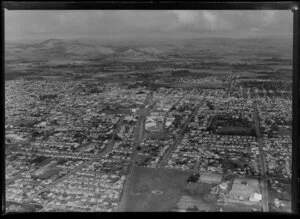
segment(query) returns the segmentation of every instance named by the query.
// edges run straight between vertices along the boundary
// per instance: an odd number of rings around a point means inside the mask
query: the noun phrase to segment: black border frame
[[[68,1],[60,2],[56,1],[46,2],[30,1],[26,2],[22,1],[17,2],[10,1],[1,2],[1,22],[3,29],[1,36],[1,47],[2,51],[1,55],[2,69],[4,73],[4,41],[4,9],[11,10],[105,10],[109,9],[120,10],[128,10],[132,9],[139,10],[177,10],[175,9],[181,10],[185,9],[194,10],[264,10],[291,10],[293,14],[293,96],[292,104],[293,110],[292,133],[292,213],[278,213],[268,212],[250,213],[253,215],[290,216],[300,215],[299,209],[300,201],[299,188],[300,180],[299,175],[300,169],[297,160],[300,157],[299,150],[300,137],[299,132],[300,124],[299,118],[300,114],[299,107],[299,99],[300,90],[299,86],[300,64],[299,60],[300,50],[300,35],[299,31],[300,23],[300,10],[299,12],[300,3],[295,1],[285,2],[215,2],[199,2],[195,1],[191,2],[175,1],[154,1],[132,2],[128,1],[124,2],[119,1],[115,2],[104,1],[84,2]],[[1,199],[2,203],[1,213],[7,215],[5,212],[5,171],[1,171],[1,194],[2,192]],[[5,114],[4,102],[5,98],[4,93],[4,74],[1,74],[2,88],[0,92],[1,98],[2,100],[0,106],[2,115]],[[6,147],[1,147],[1,165],[5,166],[5,148]],[[5,118],[3,115],[1,126],[2,130],[5,130],[4,124]],[[1,131],[2,142],[4,146],[5,133]],[[18,213],[9,213],[9,215],[21,215]],[[88,215],[95,215],[93,214],[85,214]],[[67,213],[73,215],[73,213]]]
[[[300,15],[299,6],[293,10],[293,89],[292,87],[293,94],[292,105],[293,109],[292,132],[292,211],[299,213],[300,197],[299,192],[299,182],[300,184],[299,171],[300,173],[299,162],[296,161],[300,157],[299,150],[299,145],[300,141],[299,129],[300,125],[299,116],[300,116],[299,109],[300,91],[299,87],[300,61],[299,63],[300,57],[300,30],[299,32],[300,26]]]
[[[88,1],[84,2],[82,1],[78,2],[74,1],[62,1],[64,2],[56,1],[47,2],[31,1],[25,2],[4,1],[4,8],[11,10],[69,10],[88,10],[113,9],[117,10],[132,9],[138,9],[140,10],[145,9],[149,10],[164,9],[194,9],[217,10],[266,10],[270,9],[275,10],[291,10],[298,4],[294,1],[286,2],[281,1],[273,2],[269,1],[257,2],[240,2],[200,1],[192,1],[188,2],[182,1],[163,1],[156,0],[152,1],[111,1]]]

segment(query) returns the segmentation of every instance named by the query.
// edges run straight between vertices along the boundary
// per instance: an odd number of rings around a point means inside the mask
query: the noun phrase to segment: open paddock
[[[191,173],[179,170],[167,169],[136,167],[134,167],[133,174],[132,182],[129,188],[128,193],[128,198],[125,205],[125,211],[134,212],[139,212],[143,211],[150,212],[161,212],[172,211],[176,204],[179,200],[187,183],[187,180]],[[163,194],[156,194],[152,191],[159,191]]]

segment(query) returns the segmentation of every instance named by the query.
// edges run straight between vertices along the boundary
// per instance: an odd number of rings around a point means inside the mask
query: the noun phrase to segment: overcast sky
[[[40,10],[20,11],[9,11],[5,10],[5,40],[32,39],[69,38],[89,37],[90,38],[109,38],[136,37],[141,38],[150,37],[208,37],[212,36],[243,37],[273,35],[278,36],[291,35],[293,23],[291,11],[260,10],[256,11],[235,11],[181,10],[155,10],[149,11],[141,10],[137,11],[131,10],[92,10],[86,11],[70,10],[44,11]]]

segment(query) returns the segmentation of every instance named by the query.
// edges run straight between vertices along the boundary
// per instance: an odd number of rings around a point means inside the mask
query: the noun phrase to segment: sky
[[[110,39],[135,38],[187,38],[210,37],[235,37],[288,36],[292,36],[293,19],[291,11],[267,10],[246,11],[242,10],[229,11],[227,10],[138,10],[90,10],[86,11],[82,10],[60,10],[54,11],[30,10],[15,10],[13,11],[5,10],[5,40],[45,39],[54,38],[64,39],[77,38]]]

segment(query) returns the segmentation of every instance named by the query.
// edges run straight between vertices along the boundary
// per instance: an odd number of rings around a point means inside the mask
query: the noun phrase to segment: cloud
[[[206,20],[210,27],[210,29],[217,29],[218,27],[218,20],[216,16],[211,12],[207,11],[203,11],[203,13],[202,13],[205,20]]]
[[[177,17],[177,21],[181,24],[185,24],[184,25],[188,24],[188,25],[192,24],[197,21],[199,15],[197,11],[177,10],[179,11],[173,11],[173,12],[176,16]]]
[[[232,24],[228,21],[219,15],[217,12],[203,11],[202,13],[204,18],[209,25],[209,28],[212,30],[229,30],[233,28]]]
[[[249,28],[249,30],[253,32],[257,32],[261,30],[258,28]]]
[[[65,37],[71,37],[84,35],[94,37],[114,37],[126,35],[131,35],[140,37],[163,34],[165,36],[175,36],[181,33],[191,34],[200,33],[219,34],[223,32],[228,32],[234,34],[241,32],[245,33],[249,32],[277,34],[287,33],[291,33],[292,29],[292,12],[288,11],[260,10],[254,11],[200,10],[116,10],[66,11],[62,10],[52,11],[9,11],[5,10],[5,34],[6,38],[17,38],[37,36],[46,38],[50,36]]]
[[[193,10],[180,10],[176,11],[172,11],[172,12],[176,17],[176,25],[172,25],[179,30],[189,30],[194,32],[198,31],[202,32],[207,31],[230,30],[233,26],[228,22],[221,17],[219,17],[219,13],[217,11],[197,10],[199,11]]]
[[[266,11],[264,16],[263,19],[265,23],[263,24],[268,25],[274,21],[275,13],[275,11],[274,11],[268,10],[270,11]]]

